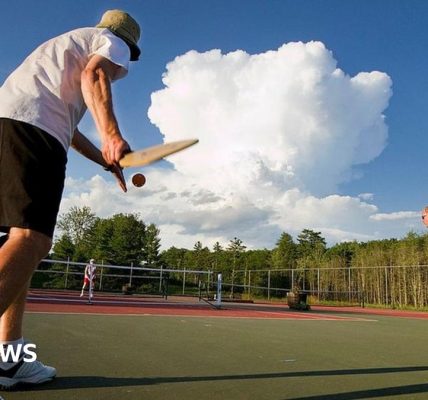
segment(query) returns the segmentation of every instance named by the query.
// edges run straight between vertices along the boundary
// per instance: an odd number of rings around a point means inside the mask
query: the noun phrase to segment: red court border
[[[312,306],[311,312],[291,310],[284,304],[250,304],[252,305],[224,303],[220,309],[216,309],[210,305],[193,298],[173,297],[167,301],[159,297],[114,295],[102,294],[97,293],[92,304],[88,304],[87,298],[79,298],[79,292],[73,291],[31,290],[27,302],[26,311],[32,313],[90,314],[119,315],[162,316],[205,317],[236,318],[267,319],[318,320],[345,321],[374,321],[373,317],[377,315],[384,316],[419,319],[428,319],[428,313],[424,312],[348,307]]]

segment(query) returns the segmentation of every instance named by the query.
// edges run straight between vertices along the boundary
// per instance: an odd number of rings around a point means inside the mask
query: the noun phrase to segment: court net
[[[91,297],[99,293],[115,295],[121,294],[126,295],[151,297],[166,300],[170,297],[188,297],[203,301],[216,307],[220,307],[221,301],[221,284],[217,283],[218,275],[210,271],[201,271],[184,268],[176,269],[143,267],[94,264],[96,268],[95,277],[83,291],[85,300],[87,297],[91,302]],[[32,289],[56,291],[82,291],[84,279],[84,273],[87,263],[83,263],[45,259],[40,263],[33,276],[31,284]]]

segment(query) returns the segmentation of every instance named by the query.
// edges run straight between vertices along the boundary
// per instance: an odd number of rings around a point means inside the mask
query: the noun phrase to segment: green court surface
[[[145,399],[152,400],[202,400],[206,399],[257,400],[309,399],[313,400],[358,399],[428,399],[428,320],[366,315],[357,315],[363,320],[296,320],[246,319],[206,317],[91,315],[30,313],[26,315],[26,329],[37,346],[40,360],[59,369],[57,379],[40,387],[0,394],[6,400],[72,400],[129,400]]]

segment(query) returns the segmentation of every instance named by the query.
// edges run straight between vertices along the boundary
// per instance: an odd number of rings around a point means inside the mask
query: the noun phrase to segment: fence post
[[[131,262],[130,276],[129,285],[130,286],[132,286],[132,282],[133,268],[133,262]]]
[[[160,268],[160,272],[159,287],[159,292],[163,291],[162,290],[162,285],[163,269],[163,265],[161,264]]]
[[[302,286],[302,290],[305,291],[306,274],[306,267],[304,267],[303,270],[303,279]]]
[[[291,290],[293,293],[294,289],[294,269],[292,269],[291,272]]]
[[[100,276],[99,291],[103,290],[102,289],[102,282],[103,278],[104,266],[103,267],[104,262],[102,259],[101,266],[102,264]]]
[[[352,268],[348,267],[348,300],[350,304],[352,300],[351,295],[351,269]]]
[[[64,288],[67,289],[68,284],[68,280],[69,268],[70,257],[67,257],[67,262],[65,278]]]
[[[388,296],[389,298],[388,293],[388,270],[386,266],[385,267],[385,305],[388,305]]]
[[[320,303],[320,268],[318,268],[317,271],[317,291],[318,303]]]
[[[251,270],[249,270],[248,273],[248,300],[251,298]]]
[[[271,270],[268,270],[268,300],[270,300],[270,294],[271,278]]]
[[[183,280],[182,293],[184,296],[185,292],[186,276],[186,268],[184,268],[183,273]]]

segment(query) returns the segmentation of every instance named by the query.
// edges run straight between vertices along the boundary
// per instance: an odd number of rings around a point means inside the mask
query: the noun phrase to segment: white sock
[[[4,345],[12,346],[14,352],[16,352],[18,348],[19,345],[21,345],[21,350],[25,343],[23,337],[20,337],[22,338],[12,341],[0,341],[0,346],[6,346]],[[0,368],[4,370],[7,370],[11,368],[15,365],[16,365],[16,362],[10,361],[12,362],[4,362],[0,357]]]

